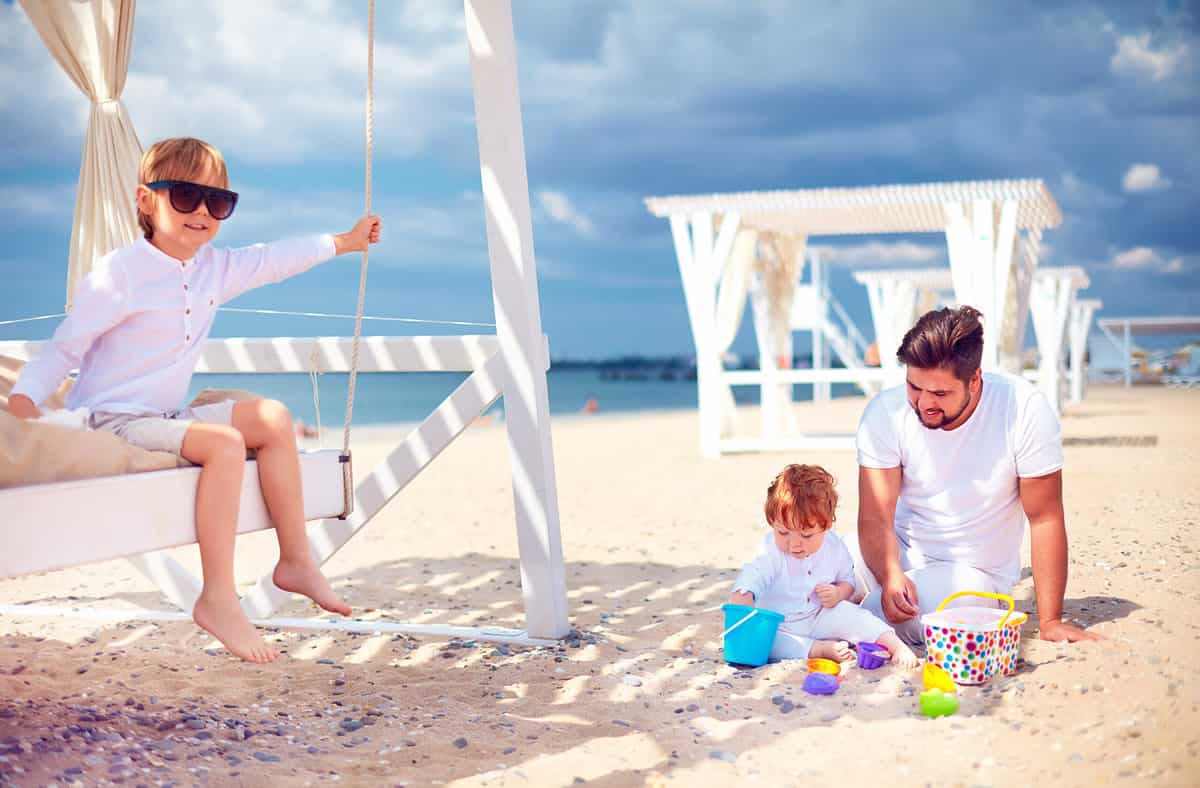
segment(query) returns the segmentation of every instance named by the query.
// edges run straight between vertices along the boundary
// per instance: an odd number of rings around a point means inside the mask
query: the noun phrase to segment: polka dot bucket
[[[967,591],[953,594],[945,599],[936,611],[921,617],[928,660],[945,670],[957,685],[979,685],[995,675],[1007,675],[1015,672],[1020,631],[1020,627],[1028,618],[1027,614],[1014,611],[1015,603],[1011,596],[991,593]],[[979,596],[1005,602],[1008,609],[974,606],[946,607],[951,601],[964,596]]]

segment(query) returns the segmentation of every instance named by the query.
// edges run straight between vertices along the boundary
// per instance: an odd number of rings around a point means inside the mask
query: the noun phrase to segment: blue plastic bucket
[[[724,657],[728,663],[752,666],[760,666],[766,664],[779,626],[784,619],[784,615],[766,609],[734,604],[724,604],[722,608],[725,616]],[[747,618],[751,613],[755,615]]]

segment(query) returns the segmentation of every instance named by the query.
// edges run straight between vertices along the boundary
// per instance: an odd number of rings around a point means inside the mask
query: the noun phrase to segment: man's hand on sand
[[[894,624],[910,620],[919,613],[917,590],[911,578],[902,575],[899,582],[886,585],[882,592],[881,601],[882,611],[887,622]]]
[[[1104,640],[1102,635],[1065,623],[1060,620],[1051,620],[1042,622],[1039,629],[1040,639],[1057,642],[1074,642]]]

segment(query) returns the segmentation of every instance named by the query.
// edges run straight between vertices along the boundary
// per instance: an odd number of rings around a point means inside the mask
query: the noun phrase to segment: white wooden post
[[[712,458],[719,457],[724,412],[733,395],[723,377],[722,357],[723,349],[718,343],[717,312],[717,292],[737,238],[740,218],[736,212],[725,213],[718,232],[714,238],[713,214],[705,212],[698,212],[689,216],[675,214],[670,217],[672,235],[696,351],[699,431],[702,457]]]
[[[1062,385],[1063,349],[1072,306],[1077,290],[1088,284],[1087,276],[1081,268],[1075,267],[1043,268],[1035,275],[1031,295],[1031,310],[1037,336],[1039,355],[1038,382],[1039,387],[1050,401],[1056,412],[1060,412],[1063,398]]]
[[[534,637],[560,638],[569,632],[566,590],[547,389],[540,312],[522,125],[515,43],[509,0],[464,0],[497,334],[509,377],[504,386],[505,419],[512,470],[522,581],[528,633]]]
[[[697,382],[697,401],[701,454],[705,458],[717,458],[720,453],[720,417],[719,378],[721,369],[715,348],[715,317],[716,295],[709,268],[712,245],[712,217],[708,214],[698,214],[691,217],[673,215],[670,220],[677,258],[696,350]]]
[[[1095,299],[1078,299],[1073,303],[1069,323],[1070,369],[1070,390],[1069,403],[1074,404],[1083,401],[1086,376],[1086,359],[1087,343],[1094,314],[1102,307],[1102,301]]]
[[[812,341],[812,369],[826,369],[831,366],[825,332],[825,328],[829,310],[829,286],[827,270],[815,251],[810,254],[811,277],[816,296],[814,306]],[[819,402],[828,402],[831,398],[831,383],[827,382],[813,383],[813,400]]]
[[[913,325],[918,316],[917,311],[918,297],[921,292],[919,279],[934,287],[938,285],[939,272],[891,271],[855,271],[854,278],[866,288],[880,360],[880,368],[885,371],[884,387],[899,385],[904,380],[904,374],[896,354],[905,334]],[[943,271],[939,274],[949,280],[948,272]]]
[[[1131,387],[1132,381],[1132,363],[1133,359],[1132,352],[1132,335],[1130,322],[1128,320],[1124,322],[1123,333],[1124,378],[1124,384],[1125,388]]]
[[[1018,338],[1013,336],[1021,318],[1020,305],[1026,301],[1028,282],[1022,276],[1014,277],[1014,263],[1017,235],[1017,200],[1004,200],[999,207],[988,199],[977,199],[971,202],[971,213],[969,218],[960,203],[945,203],[944,208],[947,221],[946,233],[956,300],[960,303],[973,306],[983,312],[985,336],[982,365],[986,369],[1001,368],[1002,359],[1011,368],[1014,356],[1019,358],[1020,349],[1012,347]]]

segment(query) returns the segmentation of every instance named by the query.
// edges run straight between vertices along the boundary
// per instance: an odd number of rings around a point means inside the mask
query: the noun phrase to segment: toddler
[[[877,642],[888,650],[894,663],[908,670],[917,666],[917,658],[888,625],[868,611],[849,601],[855,592],[853,560],[841,539],[829,530],[834,522],[837,499],[834,478],[820,466],[790,464],[769,484],[764,512],[773,533],[764,538],[757,556],[744,566],[736,581],[730,602],[772,610],[786,616],[777,633],[770,656],[774,659],[825,658],[845,662],[854,656],[847,641]]]
[[[234,545],[247,448],[256,449],[259,481],[279,541],[280,555],[272,579],[279,588],[305,595],[326,610],[349,616],[351,608],[336,594],[314,560],[307,537],[296,439],[290,414],[282,402],[260,399],[182,407],[193,372],[220,305],[253,288],[288,278],[339,254],[363,250],[380,238],[380,218],[364,215],[349,232],[233,249],[218,249],[209,245],[236,207],[238,195],[230,190],[225,162],[217,148],[194,138],[172,138],[155,143],[143,155],[135,198],[143,238],[100,259],[78,288],[72,308],[40,355],[24,367],[8,401],[11,414],[24,418],[39,417],[39,407],[73,368],[80,373],[66,400],[67,408],[87,408],[91,428],[107,430],[145,449],[173,452],[201,468],[195,503],[196,536],[202,562],[203,588],[192,612],[194,620],[240,658],[265,664],[277,658],[242,611],[234,580]]]

